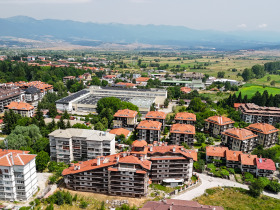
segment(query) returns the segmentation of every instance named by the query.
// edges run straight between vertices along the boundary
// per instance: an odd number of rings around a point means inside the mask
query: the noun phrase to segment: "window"
[[[6,173],[9,173],[9,170],[8,169],[4,169],[5,174]]]

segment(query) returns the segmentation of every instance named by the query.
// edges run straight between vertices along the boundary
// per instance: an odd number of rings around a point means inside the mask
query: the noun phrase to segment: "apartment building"
[[[176,114],[174,119],[175,121],[175,123],[184,124],[189,124],[194,125],[196,121],[196,115],[192,113],[184,112],[180,112]]]
[[[165,112],[159,111],[150,111],[146,114],[145,119],[148,120],[157,121],[161,123],[162,123],[163,126],[161,127],[164,128],[165,122],[165,121],[167,114]]]
[[[0,113],[4,112],[4,107],[8,105],[13,101],[23,101],[24,99],[24,94],[22,90],[18,87],[12,84],[0,84]]]
[[[18,102],[12,101],[9,105],[5,106],[5,110],[12,110],[16,113],[21,115],[23,117],[33,117],[35,110],[34,106],[31,105],[27,103],[23,102]]]
[[[247,104],[242,104],[237,108],[240,110],[242,114],[241,116],[243,120],[247,123],[267,123],[273,125],[277,124],[275,123],[280,123],[280,108],[276,107],[262,107],[257,105],[253,103],[245,103]]]
[[[149,143],[153,143],[155,141],[159,141],[160,139],[160,133],[162,125],[163,124],[157,121],[145,120],[143,121],[141,121],[136,128],[136,129],[138,133],[138,139],[141,140],[145,140]]]
[[[195,133],[195,128],[193,125],[187,124],[174,124],[171,126],[170,133],[170,139],[172,143],[173,144],[177,145],[181,145],[182,143],[186,143],[189,147],[193,146]]]
[[[221,142],[222,140],[222,145],[227,146],[230,150],[241,151],[247,153],[252,152],[255,147],[257,146],[258,136],[251,131],[246,129],[240,128],[230,128],[232,129],[228,129],[222,133],[222,135]]]
[[[110,155],[115,153],[115,135],[110,133],[101,131],[85,129],[80,129],[71,128],[63,130],[58,129],[49,134],[50,148],[50,156],[52,161],[62,162],[69,163],[72,161],[78,161],[92,159],[98,156],[105,156]]]
[[[216,137],[221,135],[221,133],[228,129],[233,128],[235,122],[229,118],[222,116],[213,116],[206,119],[205,122],[204,132],[209,134],[211,136]]]
[[[137,123],[137,116],[138,112],[133,110],[125,109],[123,110],[119,110],[114,114],[113,127],[116,128],[123,128],[121,127],[128,128],[135,128],[135,127]]]
[[[269,124],[263,123],[254,123],[256,124],[252,124],[247,127],[246,128],[246,129],[251,130],[254,134],[258,135],[258,139],[257,143],[258,145],[262,145],[264,147],[269,147],[275,145],[278,141],[278,135],[279,129],[278,129],[273,126]]]
[[[209,146],[207,147],[206,148],[206,158],[207,162],[213,162],[213,159],[218,159],[227,161],[226,162],[226,166],[229,168],[240,168],[240,169],[242,173],[249,172],[257,176],[266,177],[270,178],[273,177],[274,173],[276,170],[275,164],[272,159],[263,158],[259,158],[255,155],[247,154],[245,154],[241,151],[236,151],[230,150],[226,147],[221,147]]]
[[[140,159],[125,152],[108,156],[100,156],[95,159],[77,163],[78,164],[72,164],[69,168],[64,170],[62,173],[67,188],[71,189],[75,191],[81,191],[103,193],[111,195],[125,196],[132,197],[142,197],[147,195],[148,191],[149,179],[148,175],[151,168],[151,162],[145,159]]]
[[[32,87],[27,88],[24,92],[25,92],[25,101],[30,104],[34,106],[37,106],[38,105],[38,101],[41,100],[41,93],[40,89],[37,88],[32,86]]]
[[[29,151],[11,150],[1,150],[0,153],[0,200],[12,201],[16,201],[27,200],[33,196],[38,190],[37,183],[37,178],[35,160],[36,155],[27,154],[29,153]]]

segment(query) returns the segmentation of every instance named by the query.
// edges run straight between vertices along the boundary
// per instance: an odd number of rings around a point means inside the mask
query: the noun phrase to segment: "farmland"
[[[241,92],[243,96],[248,95],[248,98],[251,98],[258,90],[261,94],[266,90],[267,90],[269,94],[275,95],[276,94],[280,94],[280,89],[275,87],[271,87],[263,86],[252,84],[245,84],[242,88],[241,87],[237,93],[236,93],[238,96],[239,92]]]

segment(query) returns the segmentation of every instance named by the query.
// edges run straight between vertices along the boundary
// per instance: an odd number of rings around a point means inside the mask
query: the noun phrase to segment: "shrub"
[[[205,190],[207,194],[212,195],[216,193],[216,189],[207,189]]]
[[[228,168],[226,169],[230,172],[228,173],[235,174],[235,170],[232,168]]]
[[[214,164],[212,163],[208,164],[207,163],[207,168],[211,170],[214,169],[215,171],[216,168]]]
[[[275,181],[271,181],[265,188],[266,189],[275,193],[276,193],[280,192],[280,184],[279,183]]]
[[[229,176],[229,172],[225,169],[222,169],[220,172],[223,177]]]
[[[76,202],[77,200],[77,194],[75,194],[72,200],[72,201]]]
[[[80,206],[79,207],[83,209],[87,208],[89,204],[89,203],[85,201],[81,201],[80,204]]]
[[[252,182],[250,183],[254,182],[254,177],[251,173],[247,172],[245,172],[244,176],[244,180],[247,182]]]
[[[253,181],[249,187],[249,193],[254,197],[259,197],[263,190],[263,188],[262,184],[257,181],[254,181],[254,183]]]

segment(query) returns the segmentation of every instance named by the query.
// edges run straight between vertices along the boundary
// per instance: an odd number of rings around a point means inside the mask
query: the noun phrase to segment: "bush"
[[[244,180],[247,182],[252,182],[250,183],[254,182],[254,177],[251,173],[247,172],[245,172],[244,176]]]
[[[89,203],[85,201],[81,201],[79,207],[83,209],[84,209],[88,207]]]
[[[265,188],[265,189],[273,192],[276,193],[280,192],[280,184],[279,183],[275,181],[271,181]]]
[[[215,170],[216,168],[216,166],[212,163],[208,164],[207,163],[207,168],[211,170]]]
[[[230,174],[235,174],[235,170],[232,168],[227,168],[227,170],[228,170]]]
[[[212,195],[216,193],[216,189],[207,189],[205,190],[208,195]]]
[[[229,172],[225,169],[222,169],[220,172],[223,177],[225,177],[229,176]]]
[[[249,193],[254,197],[259,197],[263,190],[263,188],[262,184],[257,181],[254,181],[249,187]]]

